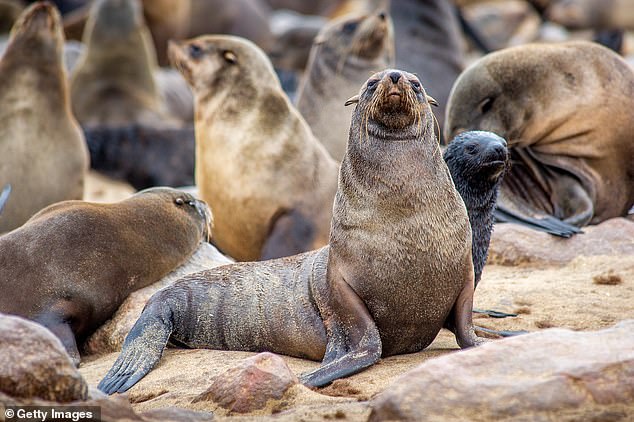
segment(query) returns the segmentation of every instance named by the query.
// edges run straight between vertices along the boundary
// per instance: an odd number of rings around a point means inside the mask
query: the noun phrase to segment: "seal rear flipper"
[[[329,296],[326,309],[320,309],[326,327],[328,342],[324,359],[321,366],[315,370],[301,375],[299,380],[307,386],[318,387],[324,386],[339,378],[355,374],[377,362],[381,358],[382,344],[378,329],[365,304],[343,278],[337,277],[330,285],[331,294]]]
[[[107,394],[120,393],[125,392],[133,386],[155,367],[159,362],[173,329],[172,315],[168,305],[155,302],[148,304],[124,341],[121,353],[111,368],[98,385],[98,389]]]
[[[0,194],[0,214],[1,214],[6,204],[12,189],[10,184],[7,184],[3,189],[1,193]]]
[[[498,203],[494,215],[497,222],[505,222],[518,224],[534,230],[548,233],[557,236],[567,238],[571,237],[575,234],[583,233],[583,231],[577,227],[567,223],[552,216],[545,216],[541,218],[535,218],[525,215],[520,214]]]
[[[313,223],[300,212],[296,210],[287,210],[277,212],[271,220],[271,224],[267,238],[262,248],[260,260],[265,260],[289,256],[308,251],[312,249],[312,245],[315,234],[315,228]]]

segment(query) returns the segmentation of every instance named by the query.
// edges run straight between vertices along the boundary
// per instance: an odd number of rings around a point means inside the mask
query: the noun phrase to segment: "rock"
[[[454,353],[430,360],[400,377],[373,401],[369,421],[397,420],[402,421],[539,421],[612,421],[629,420],[634,411],[634,320],[627,320],[609,329],[593,332],[578,332],[562,329],[552,329],[493,342],[474,349]]]
[[[139,317],[145,305],[151,296],[159,290],[172,284],[185,275],[234,262],[222,254],[213,246],[208,243],[202,243],[189,260],[174,270],[158,282],[132,293],[119,308],[113,317],[98,329],[86,342],[84,346],[85,352],[89,354],[103,354],[120,350],[124,340],[130,330]]]
[[[58,338],[53,335],[49,330],[38,324],[19,317],[0,314],[0,391],[11,397],[20,398],[39,398],[63,403],[87,398],[88,386],[74,365]]]
[[[495,225],[489,251],[488,264],[492,265],[496,264],[510,266],[522,264],[538,264],[561,265],[567,263],[580,256],[599,256],[604,255],[615,256],[619,255],[634,256],[634,224],[631,220],[624,218],[613,218],[595,226],[583,227],[584,233],[566,239],[539,232],[517,225],[508,223]]]
[[[238,366],[230,369],[215,378],[209,389],[194,399],[193,403],[204,401],[212,401],[233,412],[246,413],[265,407],[269,400],[279,400],[289,388],[298,383],[298,379],[287,365],[283,358],[271,353],[265,352],[246,359]]]

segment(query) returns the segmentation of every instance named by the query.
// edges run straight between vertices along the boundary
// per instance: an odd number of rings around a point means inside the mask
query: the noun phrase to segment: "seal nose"
[[[507,155],[507,149],[506,142],[502,139],[497,139],[489,142],[486,147],[486,155],[493,158],[501,160],[505,160]]]
[[[385,12],[380,12],[377,16],[380,20],[384,20],[386,19],[386,15]]]
[[[390,80],[391,79],[394,84],[398,83],[398,82],[401,77],[401,73],[396,71],[389,73]]]

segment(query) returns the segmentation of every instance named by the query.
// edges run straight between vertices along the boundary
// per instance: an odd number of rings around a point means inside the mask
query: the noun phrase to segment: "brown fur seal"
[[[422,84],[428,88],[428,93],[438,101],[439,108],[435,111],[441,130],[444,124],[446,106],[451,88],[464,66],[464,52],[462,35],[454,7],[449,0],[396,0],[391,2],[390,12],[394,23],[396,52],[396,67],[417,74],[420,78]],[[441,142],[444,142],[441,134]]]
[[[41,323],[57,335],[73,358],[79,360],[77,345],[112,316],[119,306],[131,292],[155,282],[188,258],[206,236],[210,213],[205,203],[194,199],[191,195],[168,188],[157,188],[138,193],[130,198],[114,204],[101,204],[78,201],[67,201],[51,205],[34,216],[23,226],[0,238],[0,282],[3,293],[0,297],[0,312],[23,316]]]
[[[344,102],[356,93],[358,87],[367,79],[368,75],[392,66],[394,62],[394,44],[392,22],[384,9],[371,14],[351,17],[343,17],[324,27],[315,38],[303,82],[298,90],[297,107],[317,138],[322,142],[333,158],[340,161],[345,154],[352,111],[343,107]]]
[[[21,13],[24,9],[24,4],[19,0],[0,0],[0,34],[4,34],[9,32]]]
[[[71,77],[71,93],[74,113],[81,124],[86,127],[106,126],[111,127],[124,127],[135,123],[156,127],[161,127],[174,122],[169,119],[154,79],[154,71],[157,67],[156,58],[151,38],[143,19],[142,9],[139,0],[98,0],[92,5],[83,38],[86,48]]]
[[[204,36],[181,43],[172,43],[169,50],[172,61],[190,83],[195,96],[196,168],[195,178],[201,197],[213,207],[215,223],[214,235],[215,243],[223,252],[241,261],[245,261],[285,256],[317,248],[327,244],[334,196],[336,189],[337,165],[312,134],[309,127],[290,103],[283,91],[270,63],[263,52],[249,41],[231,36]]]
[[[63,36],[59,14],[50,3],[37,3],[25,10],[13,28],[9,44],[0,62],[0,183],[10,183],[13,189],[11,197],[0,219],[0,233],[8,231],[21,225],[39,210],[52,203],[68,199],[80,199],[83,195],[84,178],[88,167],[88,155],[83,136],[79,127],[71,112],[66,77],[62,61]]]
[[[109,394],[128,390],[157,364],[167,341],[189,347],[273,352],[324,361],[318,369],[301,377],[306,386],[319,386],[360,371],[378,361],[380,357],[419,351],[430,344],[444,325],[452,327],[461,348],[478,344],[471,322],[474,275],[471,259],[471,234],[466,209],[452,182],[434,134],[434,121],[424,90],[415,75],[395,70],[386,70],[371,77],[361,89],[353,116],[347,153],[342,163],[334,206],[330,245],[308,253],[271,261],[233,264],[188,276],[154,295],[126,339],[121,354],[97,388]]]
[[[612,217],[625,216],[634,203],[634,145],[631,135],[634,130],[634,119],[629,110],[634,108],[634,74],[627,64],[615,53],[594,43],[570,42],[550,45],[536,44],[506,49],[486,56],[475,63],[462,74],[453,88],[448,107],[445,134],[448,139],[465,130],[488,130],[508,139],[513,165],[505,177],[500,194],[500,204],[522,215],[530,217],[549,215],[575,225],[595,224]]]

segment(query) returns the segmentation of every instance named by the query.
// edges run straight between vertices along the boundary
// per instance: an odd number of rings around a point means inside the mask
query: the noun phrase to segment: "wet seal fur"
[[[110,318],[131,292],[156,282],[187,259],[207,236],[211,217],[208,207],[188,194],[170,188],[156,188],[141,192],[121,202],[110,204],[99,204],[80,201],[66,201],[49,206],[34,216],[24,225],[0,238],[0,279],[2,294],[0,298],[0,312],[26,317],[44,325],[57,335],[73,359],[79,361],[78,344]]]
[[[297,108],[311,128],[315,136],[323,144],[334,159],[341,161],[345,154],[352,111],[343,107],[344,102],[357,92],[357,88],[367,80],[368,76],[386,68],[393,67],[395,50],[392,23],[387,10],[380,9],[374,12],[364,15],[345,16],[330,23],[321,30],[313,42],[305,74],[298,91]]]
[[[67,80],[62,59],[62,53],[64,41],[59,13],[51,3],[36,3],[24,11],[13,28],[7,49],[0,61],[0,184],[11,183],[13,191],[0,219],[0,234],[20,226],[39,210],[55,202],[83,197],[85,175],[88,169],[88,153],[81,130],[71,112]]]
[[[464,130],[489,130],[507,139],[513,165],[505,176],[500,192],[499,205],[529,219],[551,216],[576,226],[598,223],[612,217],[625,216],[634,203],[634,143],[631,135],[634,131],[634,119],[627,110],[634,109],[634,73],[623,59],[608,49],[593,43],[579,41],[557,44],[530,44],[498,51],[481,58],[466,70],[454,84],[448,106],[445,133],[447,140]]]
[[[494,220],[494,215],[498,194],[504,175],[510,164],[506,141],[502,138],[493,133],[484,131],[470,131],[459,134],[450,142],[443,155],[445,161],[449,169],[452,179],[466,206],[472,231],[472,254],[475,277],[475,288],[478,285],[487,257]]]
[[[386,70],[371,77],[351,103],[358,101],[353,117],[347,153],[341,167],[329,245],[315,251],[276,260],[228,265],[186,277],[153,296],[126,339],[121,354],[97,388],[109,394],[126,391],[157,365],[167,342],[193,348],[212,348],[228,350],[267,351],[316,360],[323,359],[322,366],[303,376],[301,381],[308,386],[322,386],[338,378],[354,374],[375,363],[383,356],[420,351],[429,345],[443,326],[452,328],[461,347],[473,346],[483,341],[475,336],[471,320],[474,278],[471,256],[471,232],[465,206],[454,186],[434,133],[434,122],[425,92],[415,75],[395,70]]]
[[[240,261],[274,258],[312,250],[327,244],[332,213],[332,203],[337,186],[337,164],[313,135],[308,126],[286,97],[270,63],[263,51],[247,40],[230,36],[204,36],[183,42],[170,44],[169,52],[173,65],[179,69],[192,88],[195,98],[196,167],[195,178],[200,194],[214,209],[214,243],[225,253]]]

